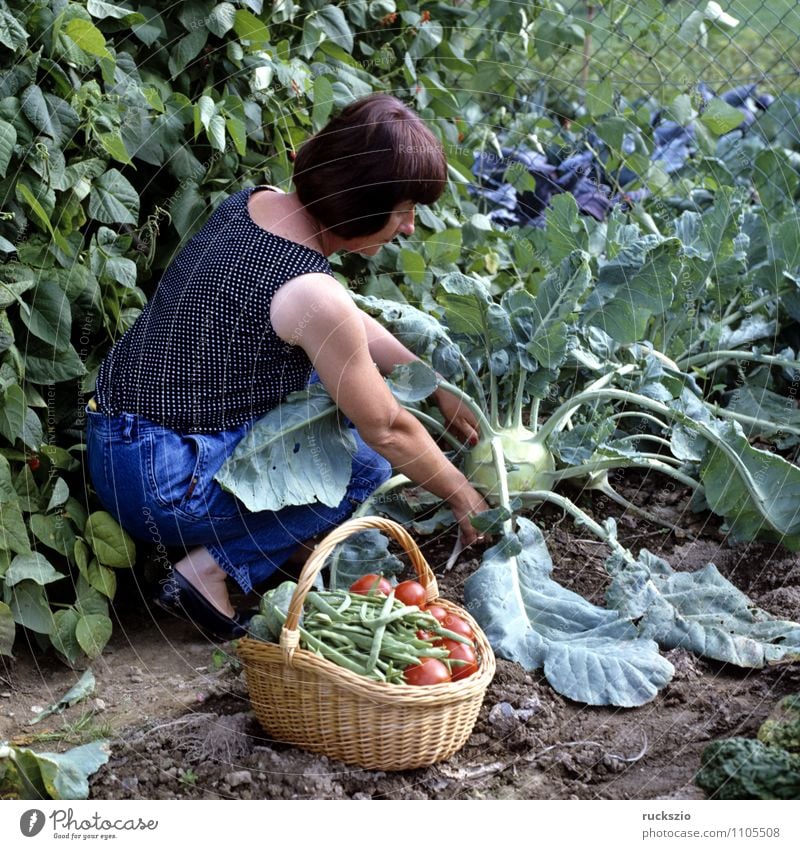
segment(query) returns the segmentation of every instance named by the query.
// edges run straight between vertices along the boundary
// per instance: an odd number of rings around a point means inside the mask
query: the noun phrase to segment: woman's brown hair
[[[343,239],[375,234],[385,226],[394,207],[403,200],[429,205],[440,197],[446,184],[447,164],[441,143],[415,112],[391,94],[377,93],[353,102],[299,148],[294,165],[293,181],[300,201],[322,225]]]

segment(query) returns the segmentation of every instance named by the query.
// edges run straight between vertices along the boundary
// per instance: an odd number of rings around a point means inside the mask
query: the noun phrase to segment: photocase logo
[[[23,835],[30,837],[38,835],[44,826],[45,822],[45,815],[41,810],[35,809],[30,809],[22,814],[20,821],[20,829]]]

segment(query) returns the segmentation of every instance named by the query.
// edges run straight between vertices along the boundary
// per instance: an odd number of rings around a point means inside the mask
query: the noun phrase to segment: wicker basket
[[[398,523],[376,517],[349,520],[326,537],[303,567],[278,645],[247,638],[240,639],[238,653],[243,663],[253,711],[264,728],[273,738],[368,769],[401,770],[425,766],[447,758],[463,746],[472,731],[487,688],[495,672],[495,657],[483,633],[466,611],[438,598],[436,579],[413,539]],[[318,572],[335,546],[356,532],[374,527],[389,534],[405,549],[427,594],[427,603],[434,602],[468,620],[475,633],[480,667],[475,674],[458,682],[425,686],[380,683],[352,672],[299,647],[298,623],[304,600]]]

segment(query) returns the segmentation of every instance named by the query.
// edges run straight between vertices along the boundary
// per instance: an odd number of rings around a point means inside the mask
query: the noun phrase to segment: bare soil
[[[699,659],[679,649],[667,655],[677,669],[673,681],[650,703],[637,709],[599,708],[576,704],[556,694],[540,674],[501,660],[470,741],[453,759],[429,768],[397,773],[365,771],[267,739],[251,712],[243,676],[231,645],[217,646],[187,624],[145,604],[133,579],[121,588],[116,608],[118,621],[112,641],[92,667],[98,683],[95,695],[31,727],[30,719],[70,689],[80,675],[37,647],[18,646],[17,660],[0,667],[0,737],[41,750],[61,749],[102,734],[110,739],[112,758],[91,779],[91,799],[316,799],[399,798],[620,799],[704,799],[692,782],[704,747],[712,740],[738,735],[752,736],[780,697],[800,690],[800,664],[787,664],[760,670],[743,670]],[[686,494],[649,490],[634,478],[627,481],[628,496],[684,526],[685,532],[671,533],[581,496],[583,507],[618,516],[621,540],[634,550],[645,547],[668,558],[675,568],[692,571],[710,561],[759,605],[783,619],[800,616],[800,557],[774,545],[729,543],[715,524],[682,511]],[[602,565],[607,550],[557,513],[544,509],[535,517],[546,530],[557,579],[601,605],[608,579]],[[426,557],[437,572],[443,596],[459,602],[464,581],[479,563],[465,558],[448,575],[440,572],[454,538],[445,535],[421,542]]]

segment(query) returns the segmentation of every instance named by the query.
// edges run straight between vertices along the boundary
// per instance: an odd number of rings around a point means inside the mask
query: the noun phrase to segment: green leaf
[[[69,488],[66,482],[63,478],[57,476],[46,510],[48,512],[65,503],[69,496]]]
[[[646,236],[627,246],[612,260],[601,268],[598,284],[592,298],[587,304],[585,322],[599,327],[621,344],[630,344],[643,339],[650,316],[666,314],[672,304],[681,264],[680,260],[681,242],[677,239],[663,240],[655,236]]]
[[[215,7],[206,19],[206,25],[213,34],[219,37],[224,36],[228,31],[234,27],[236,16],[236,9],[231,3],[223,2]]]
[[[417,59],[428,54],[437,47],[442,41],[444,31],[442,25],[437,21],[432,20],[425,22],[419,22],[417,29],[417,34],[409,47],[408,53],[412,58]],[[349,51],[353,48],[347,48]]]
[[[488,351],[504,350],[514,340],[509,318],[505,311],[499,304],[495,304],[488,290],[481,282],[457,272],[442,276],[436,291],[437,301],[444,307],[447,324],[452,332],[483,340]]]
[[[27,530],[20,507],[19,500],[15,499],[4,503],[0,503],[0,549],[11,551],[21,554],[27,553],[31,551]]]
[[[104,0],[88,0],[86,8],[90,15],[95,18],[100,20],[110,18],[119,20],[124,19],[133,14],[131,9],[107,2]]]
[[[718,445],[710,447],[701,464],[700,474],[706,500],[713,511],[726,518],[736,538],[753,539],[761,532],[770,530],[784,537],[784,543],[796,547],[800,540],[800,468],[791,464],[778,455],[750,446],[737,422],[728,422],[715,427],[724,441],[725,449]],[[745,479],[751,484],[749,490],[745,485]]]
[[[111,620],[103,614],[89,614],[81,617],[77,622],[75,635],[79,645],[90,659],[98,658],[111,636],[113,628]]]
[[[71,665],[76,664],[82,653],[75,634],[76,629],[80,616],[74,608],[69,608],[56,611],[54,615],[54,623],[50,638],[52,644],[56,650],[62,654]]]
[[[35,340],[31,339],[26,347],[24,364],[26,380],[39,384],[47,385],[73,379],[85,374],[86,370],[77,352],[71,344],[66,349],[60,350],[49,348],[41,343],[35,344]]]
[[[183,72],[186,67],[197,57],[206,44],[209,34],[207,28],[197,29],[180,39],[174,50],[169,56],[168,67],[173,79]]]
[[[12,650],[15,639],[16,627],[11,609],[8,605],[0,600],[0,656],[12,656]]]
[[[581,298],[591,283],[591,276],[587,255],[580,251],[574,251],[544,278],[535,298],[524,290],[510,291],[503,298],[502,305],[509,315],[516,339],[541,366],[550,369],[558,368],[563,362],[574,333],[568,326]]]
[[[17,140],[17,135],[16,130],[12,124],[0,119],[0,177],[4,178],[13,153],[14,146]]]
[[[341,8],[331,5],[325,5],[316,14],[313,19],[314,25],[320,32],[324,33],[325,37],[332,41],[347,52],[352,54],[354,45],[353,34]]]
[[[466,606],[481,626],[497,655],[519,663],[528,670],[543,667],[546,678],[557,691],[576,701],[597,705],[637,706],[652,700],[673,675],[673,666],[659,655],[656,643],[640,637],[634,625],[617,612],[594,606],[578,595],[556,583],[551,577],[552,565],[541,531],[527,519],[517,518],[517,536],[504,539],[485,553],[481,567],[467,579],[464,590]]]
[[[62,146],[71,141],[79,123],[79,117],[73,108],[64,100],[52,94],[43,92],[39,86],[34,84],[27,87],[22,95],[21,106],[23,113],[39,132],[50,137],[58,144]]]
[[[91,695],[95,690],[96,682],[95,677],[91,669],[87,669],[73,686],[61,697],[54,703],[46,708],[28,723],[33,725],[54,714],[59,713]]]
[[[139,207],[139,196],[134,188],[121,172],[116,169],[110,169],[94,181],[89,200],[89,216],[98,221],[108,224],[119,223],[136,225],[138,221]]]
[[[0,504],[6,503],[10,501],[15,501],[18,497],[11,478],[10,464],[6,457],[0,454]]]
[[[399,256],[400,269],[415,283],[423,283],[426,277],[427,265],[425,260],[421,253],[407,248],[401,248]]]
[[[225,119],[225,127],[229,135],[233,141],[237,152],[241,156],[245,156],[247,152],[247,145],[246,124],[240,119],[233,117],[229,117]]]
[[[69,302],[65,294],[59,286],[46,280],[41,280],[33,291],[30,304],[27,309],[20,306],[20,318],[32,334],[59,351],[68,347],[70,343],[72,320]]]
[[[613,97],[613,89],[611,77],[607,76],[604,80],[591,84],[587,87],[585,105],[588,112],[591,116],[599,117],[613,111],[614,110]]]
[[[613,557],[606,564],[614,579],[607,593],[608,606],[636,620],[641,634],[657,641],[663,649],[683,648],[701,656],[743,667],[759,668],[778,660],[800,660],[800,624],[776,619],[754,605],[751,600],[722,576],[712,563],[692,573],[674,571],[666,561],[643,550],[637,563],[631,565]]]
[[[438,380],[435,372],[431,367],[420,361],[411,361],[413,362],[395,366],[386,380],[388,386],[397,399],[404,404],[413,403],[426,399],[438,389]]]
[[[35,755],[45,787],[51,798],[58,800],[88,799],[89,791],[88,776],[95,772],[108,761],[110,750],[107,740],[97,740],[88,744],[71,749],[63,753],[43,753]]]
[[[269,30],[265,24],[251,12],[245,9],[236,9],[233,28],[237,36],[242,40],[252,44],[265,44],[269,42],[270,37]]]
[[[559,262],[568,256],[575,250],[588,250],[588,236],[585,223],[579,215],[576,201],[573,195],[569,193],[562,193],[552,198],[550,207],[545,214],[546,219],[547,245],[549,259],[554,263]]]
[[[0,3],[0,42],[14,52],[26,48],[28,35],[17,16],[10,10],[5,2]]]
[[[49,606],[43,587],[31,580],[20,582],[10,589],[11,600],[10,605],[15,621],[19,624],[35,632],[43,634],[50,634],[54,626],[53,614]]]
[[[694,779],[695,783],[715,799],[732,800],[795,800],[800,798],[800,757],[777,747],[765,745],[757,740],[742,738],[732,738],[712,742],[704,749],[701,758],[701,767]]]
[[[424,241],[425,251],[430,265],[442,267],[458,261],[461,255],[461,228],[449,228],[431,235]]]
[[[334,103],[334,95],[333,88],[329,79],[325,75],[317,77],[314,81],[313,91],[312,128],[313,132],[320,130],[327,122],[332,110]]]
[[[110,514],[104,511],[96,511],[88,517],[84,531],[84,535],[101,564],[117,568],[126,568],[134,565],[136,554],[135,544],[129,535],[119,525]]]
[[[116,160],[124,164],[132,165],[133,163],[121,136],[118,132],[98,134],[97,139],[102,147]]]
[[[105,39],[101,31],[89,21],[78,18],[72,18],[63,29],[66,35],[74,41],[80,49],[98,58],[112,58],[106,46]]]
[[[352,458],[357,446],[352,430],[339,422],[338,409],[321,385],[316,384],[303,391],[291,393],[284,402],[257,421],[251,430],[240,442],[215,477],[224,488],[234,494],[250,511],[281,510],[284,506],[319,503],[334,507],[345,497],[351,474]]]
[[[11,563],[6,573],[5,580],[7,586],[12,586],[24,580],[30,580],[42,586],[67,577],[55,569],[44,556],[38,553],[32,552],[25,554],[18,554]]]
[[[738,109],[730,105],[719,97],[711,99],[700,116],[700,120],[713,134],[718,136],[726,134],[740,125],[744,119],[744,114]]]
[[[792,208],[800,181],[800,177],[792,165],[786,153],[779,149],[767,149],[759,153],[755,160],[753,172],[753,180],[765,211],[770,216],[778,216],[784,207]]]
[[[35,512],[30,518],[30,528],[37,540],[67,557],[71,557],[74,550],[75,534],[70,522],[66,521],[64,517],[56,514],[50,515]]]
[[[115,571],[105,566],[101,565],[93,558],[86,571],[86,578],[91,586],[100,593],[110,599],[114,598],[116,592],[117,582]]]

